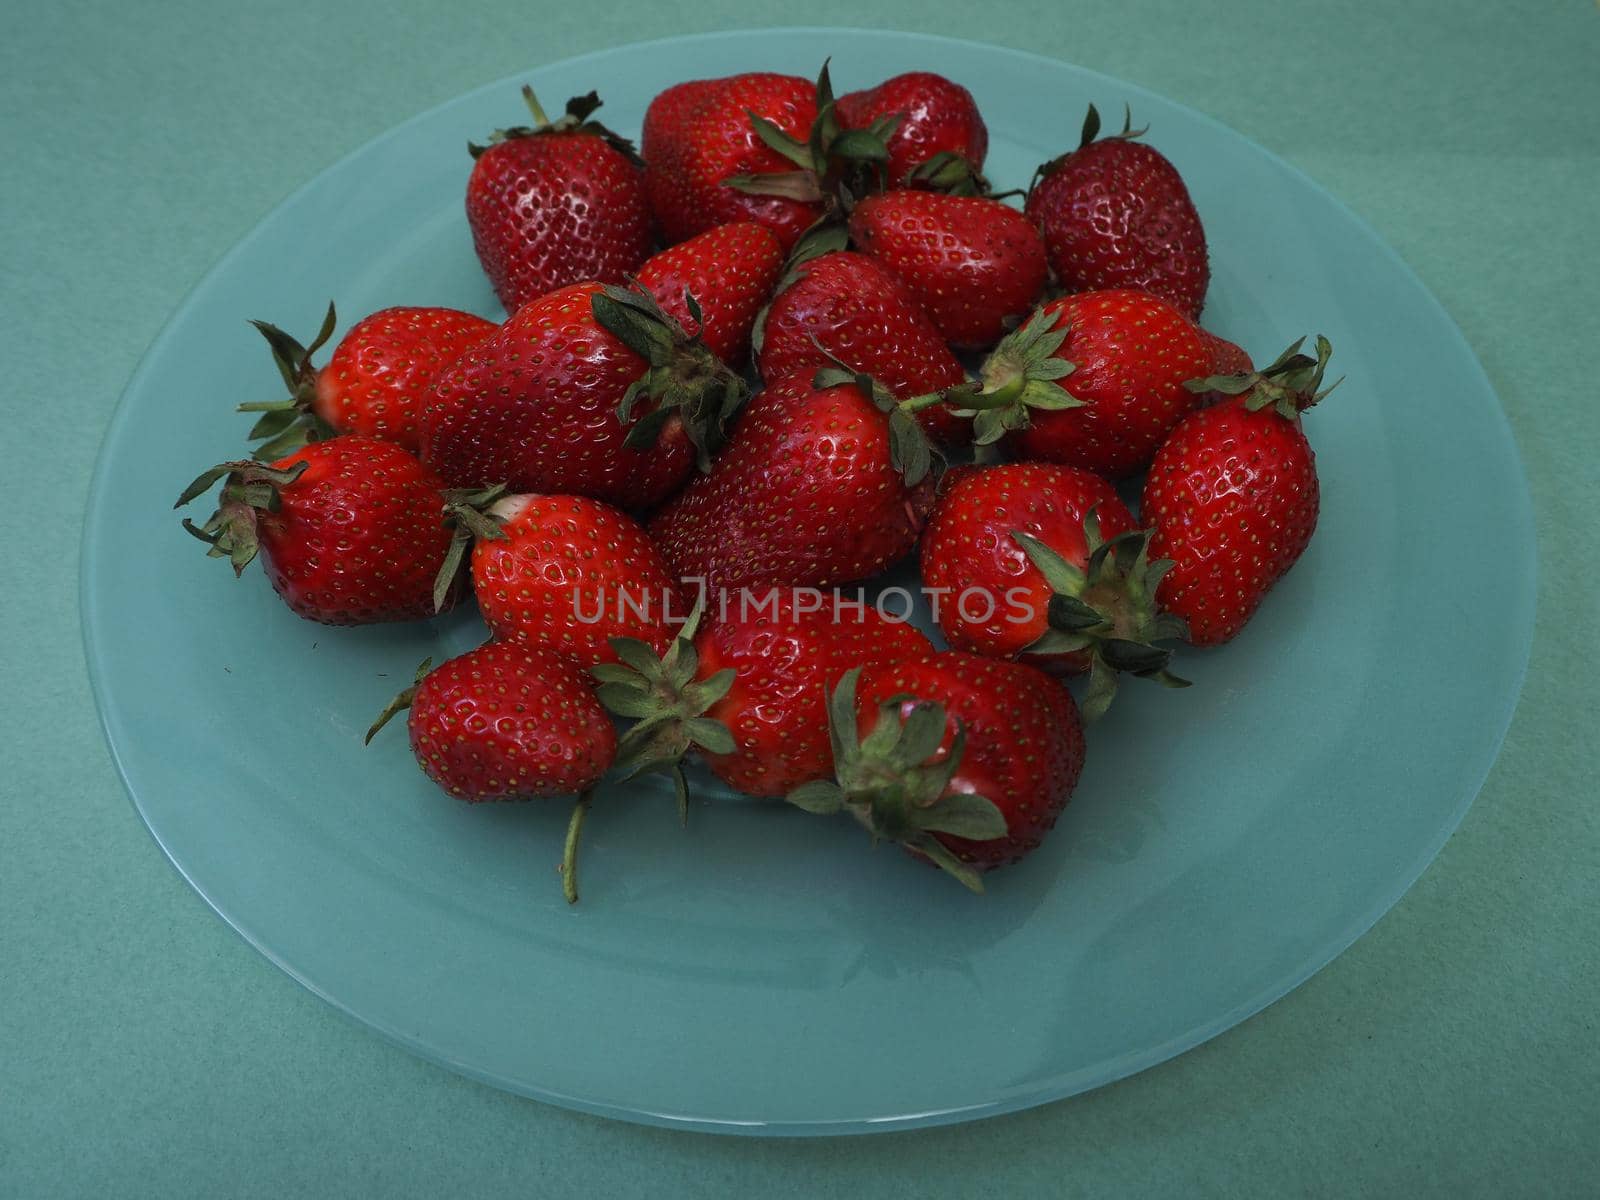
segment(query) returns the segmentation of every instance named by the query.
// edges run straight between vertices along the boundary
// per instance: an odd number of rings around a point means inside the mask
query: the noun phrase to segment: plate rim
[[[79,628],[99,727],[121,786],[143,827],[187,885],[223,923],[272,964],[347,1019],[416,1056],[496,1089],[578,1111],[648,1126],[732,1135],[799,1137],[851,1135],[942,1126],[1027,1110],[1104,1086],[1168,1061],[1244,1022],[1293,991],[1349,949],[1401,900],[1436,858],[1480,793],[1498,757],[1526,684],[1537,614],[1539,564],[1536,513],[1523,454],[1501,397],[1459,324],[1430,288],[1370,222],[1302,168],[1206,112],[1142,85],[1066,59],[992,42],[886,28],[822,25],[786,25],[689,33],[607,46],[534,64],[518,72],[447,97],[354,146],[278,199],[183,293],[136,364],[107,419],[96,452],[79,533]],[[96,588],[97,528],[104,519],[111,452],[130,424],[131,400],[174,335],[178,315],[260,237],[273,216],[348,164],[463,100],[521,84],[538,71],[583,64],[627,48],[664,48],[711,41],[764,40],[787,35],[890,39],[996,51],[1051,68],[1065,67],[1120,91],[1171,105],[1216,133],[1233,140],[1318,193],[1356,227],[1425,297],[1493,402],[1492,414],[1510,456],[1513,491],[1506,515],[1529,535],[1521,541],[1527,561],[1508,573],[1522,582],[1511,624],[1517,628],[1515,681],[1502,696],[1493,737],[1483,739],[1461,795],[1438,831],[1375,904],[1331,941],[1319,945],[1296,972],[1201,1025],[1093,1071],[1093,1083],[1079,1081],[1084,1069],[1058,1077],[1021,1095],[936,1110],[880,1117],[784,1121],[742,1120],[643,1109],[544,1088],[460,1061],[426,1041],[361,1014],[296,969],[254,933],[246,916],[228,910],[193,878],[146,813],[119,746],[119,729],[100,662],[104,621]]]

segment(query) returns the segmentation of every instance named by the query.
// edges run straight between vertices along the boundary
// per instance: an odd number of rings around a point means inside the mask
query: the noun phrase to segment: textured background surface
[[[27,3],[11,10],[0,48],[0,115],[8,161],[0,225],[0,293],[9,435],[0,519],[4,551],[0,855],[0,1195],[277,1195],[494,1193],[861,1195],[1086,1194],[1591,1194],[1600,1165],[1600,1058],[1593,1000],[1600,985],[1600,822],[1592,698],[1600,433],[1588,360],[1599,343],[1600,7],[1588,2],[1518,6],[1151,2],[966,5],[947,0],[860,5],[817,0],[804,20],[941,32],[1038,50],[1136,81],[1210,113],[1302,167],[1369,219],[1416,269],[1463,326],[1506,404],[1531,478],[1543,555],[1539,624],[1527,686],[1499,763],[1460,830],[1406,900],[1335,964],[1268,1011],[1179,1060],[1082,1098],[976,1125],[872,1139],[795,1143],[716,1139],[609,1123],[505,1096],[418,1061],[349,1024],[264,962],[193,896],[143,832],[114,775],[93,715],[76,623],[76,555],[81,505],[103,424],[140,354],[196,279],[287,192],[394,122],[476,85],[561,56],[674,32],[788,22],[801,14],[705,0],[690,17],[668,5],[387,4]]]

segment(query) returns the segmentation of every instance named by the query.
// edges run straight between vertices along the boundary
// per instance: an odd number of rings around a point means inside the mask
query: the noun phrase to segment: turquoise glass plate
[[[1373,231],[1302,174],[1214,121],[1141,89],[1045,57],[919,35],[794,29],[701,36],[598,52],[483,88],[405,123],[324,172],[269,215],[188,297],[139,367],[109,427],[90,500],[81,571],[86,648],[108,741],[135,804],[167,856],[214,909],[275,964],[347,1014],[408,1049],[481,1081],[562,1105],[655,1124],[761,1134],[860,1132],[972,1119],[1068,1096],[1158,1063],[1244,1020],[1325,965],[1390,907],[1432,859],[1473,798],[1502,740],[1526,665],[1534,607],[1535,540],[1526,488],[1504,416],[1481,369],[1447,314]],[[1132,111],[1187,177],[1211,238],[1215,274],[1206,323],[1265,356],[1307,331],[1329,334],[1346,384],[1307,419],[1324,481],[1322,524],[1307,554],[1235,644],[1181,659],[1197,686],[1182,694],[1131,684],[1091,737],[1081,788],[1048,846],[977,898],[849,825],[707,791],[684,831],[662,789],[640,784],[606,790],[588,822],[581,905],[567,908],[555,872],[567,803],[471,808],[443,797],[415,769],[398,728],[366,750],[360,734],[421,658],[464,651],[483,636],[470,610],[431,625],[334,630],[296,620],[253,567],[241,582],[180,531],[172,499],[201,467],[239,454],[247,421],[232,406],[281,389],[249,316],[310,332],[331,295],[347,321],[386,304],[444,303],[499,316],[462,218],[468,141],[519,119],[524,78],[550,103],[598,87],[608,120],[632,135],[652,94],[678,80],[761,68],[811,74],[829,54],[841,91],[911,69],[935,69],[973,87],[992,131],[990,175],[1004,187],[1026,184],[1034,164],[1074,143],[1085,102]]]

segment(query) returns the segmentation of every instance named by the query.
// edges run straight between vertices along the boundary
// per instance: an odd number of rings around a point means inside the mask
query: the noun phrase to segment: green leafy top
[[[173,508],[182,507],[208,491],[220,480],[224,481],[217,508],[202,527],[185,518],[182,523],[185,530],[209,546],[208,557],[227,557],[238,576],[259,551],[258,514],[263,511],[276,512],[281,508],[281,489],[293,484],[310,465],[304,460],[284,469],[276,469],[250,459],[220,464],[200,474],[183,491]]]
[[[524,85],[520,91],[534,121],[533,126],[516,126],[494,131],[487,146],[469,142],[468,149],[474,159],[481,157],[493,145],[525,137],[572,134],[596,136],[640,166],[644,165],[633,143],[599,122],[589,119],[603,104],[595,90],[568,100],[564,115],[551,122],[530,86]]]
[[[729,422],[749,392],[744,380],[704,345],[699,332],[691,338],[648,292],[635,283],[627,289],[609,285],[591,295],[591,309],[596,321],[646,361],[646,369],[627,389],[616,410],[619,421],[630,426],[624,445],[644,451],[654,446],[669,418],[677,415],[696,450],[699,469],[709,472],[711,455],[722,445]],[[704,314],[692,293],[685,298],[690,314],[699,326]],[[635,419],[640,400],[648,401],[651,407]]]
[[[937,756],[947,728],[947,711],[937,702],[917,700],[902,720],[899,710],[910,697],[894,696],[880,703],[876,722],[864,738],[858,733],[856,699],[861,667],[847,671],[833,691],[828,702],[829,725],[836,779],[811,781],[790,792],[787,801],[807,811],[824,815],[847,811],[867,829],[874,840],[896,841],[924,855],[975,893],[984,891],[980,874],[955,856],[934,834],[942,833],[978,842],[1005,837],[1009,829],[1004,816],[991,799],[972,793],[947,791],[966,750],[966,732],[958,721],[948,754]]]
[[[1232,396],[1244,395],[1245,408],[1255,412],[1271,406],[1279,415],[1291,420],[1317,403],[1343,382],[1342,377],[1324,389],[1321,385],[1332,350],[1329,339],[1319,334],[1315,341],[1316,353],[1314,358],[1301,352],[1303,337],[1292,344],[1271,364],[1259,371],[1233,376],[1215,376],[1187,381],[1183,386],[1195,393],[1216,392]]]
[[[687,820],[688,787],[681,764],[692,748],[715,754],[733,753],[737,747],[727,725],[704,714],[729,692],[737,673],[729,667],[698,680],[699,658],[693,642],[704,607],[698,603],[664,654],[659,655],[643,640],[614,636],[609,642],[621,662],[594,665],[590,671],[598,682],[597,697],[612,714],[637,721],[620,739],[615,762],[627,779],[648,771],[662,771],[672,779],[681,819]]]
[[[974,444],[981,447],[996,442],[1007,433],[1029,426],[1033,410],[1058,411],[1082,406],[1085,402],[1070,393],[1059,381],[1071,375],[1077,365],[1057,355],[1071,329],[1050,306],[1041,306],[1018,328],[1001,340],[979,369],[980,380],[947,390],[945,399],[959,414],[973,420]]]
[[[507,485],[503,483],[484,489],[457,488],[444,491],[443,519],[452,529],[452,537],[434,582],[433,599],[435,613],[443,611],[452,589],[465,566],[468,549],[478,540],[506,540],[507,536],[501,527],[499,515],[493,507],[507,491]]]
[[[844,129],[839,120],[827,61],[818,74],[815,97],[817,114],[805,141],[794,137],[767,118],[749,110],[750,126],[759,140],[794,165],[794,171],[749,173],[730,176],[723,184],[747,194],[781,196],[807,203],[828,203],[829,207],[847,212],[854,199],[867,191],[884,190],[889,156],[887,141],[902,118],[899,113],[880,117],[865,129]]]
[[[880,410],[888,416],[889,450],[891,465],[902,477],[907,487],[915,487],[927,478],[941,458],[913,414],[942,400],[938,393],[900,401],[874,378],[845,364],[830,353],[823,350],[835,365],[820,368],[813,377],[812,384],[818,389],[852,384]]]
[[[1119,672],[1149,679],[1168,687],[1187,687],[1190,683],[1168,671],[1172,650],[1153,644],[1158,641],[1187,638],[1188,628],[1180,618],[1158,610],[1154,596],[1160,580],[1174,563],[1166,558],[1152,562],[1148,559],[1149,530],[1129,530],[1107,541],[1102,537],[1097,513],[1092,508],[1083,521],[1088,555],[1085,568],[1079,568],[1033,535],[1015,530],[1011,535],[1054,592],[1047,607],[1047,629],[1026,651],[1046,655],[1086,652],[1090,659],[1090,681],[1082,711],[1088,721],[1102,716],[1115,696]]]
[[[290,394],[283,400],[241,403],[236,411],[261,414],[247,436],[251,440],[264,440],[253,452],[253,457],[264,462],[274,461],[312,442],[336,436],[337,431],[314,412],[317,370],[311,363],[312,356],[330,340],[337,321],[334,303],[330,301],[325,317],[313,341],[307,346],[276,326],[258,319],[250,322],[267,341],[275,364]]]

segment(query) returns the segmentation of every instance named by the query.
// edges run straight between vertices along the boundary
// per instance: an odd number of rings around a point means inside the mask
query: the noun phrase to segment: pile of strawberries
[[[365,317],[315,366],[336,325],[333,308],[310,346],[259,321],[290,395],[254,405],[256,455],[202,473],[179,505],[222,483],[217,511],[192,532],[239,571],[259,555],[274,588],[299,616],[331,624],[426,620],[472,594],[492,636],[483,646],[419,674],[372,729],[404,707],[417,762],[447,793],[469,802],[577,795],[562,866],[568,899],[576,899],[575,852],[592,791],[608,772],[666,771],[686,813],[690,755],[738,791],[854,818],[981,891],[980,872],[1018,860],[1040,844],[1073,792],[1085,754],[1080,709],[1061,677],[1087,674],[1082,716],[1099,717],[1124,673],[1173,686],[1172,642],[1212,645],[1232,639],[1304,549],[1317,522],[1318,478],[1299,414],[1320,398],[1329,345],[1294,346],[1266,366],[1198,324],[1210,273],[1202,224],[1177,170],[1131,128],[1104,137],[1092,106],[1078,146],[1038,169],[1020,209],[995,195],[982,173],[988,132],[969,91],[937,74],[915,73],[835,98],[825,66],[817,82],[767,73],[682,83],[656,96],[644,118],[641,152],[597,122],[592,92],[552,122],[524,88],[535,121],[474,147],[465,205],[481,263],[510,316],[501,324],[447,308],[393,308]],[[846,585],[870,579],[913,552],[946,649]],[[1122,499],[1144,474],[1138,515]]]

